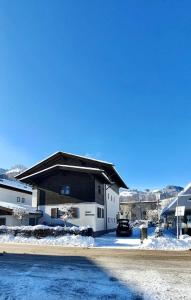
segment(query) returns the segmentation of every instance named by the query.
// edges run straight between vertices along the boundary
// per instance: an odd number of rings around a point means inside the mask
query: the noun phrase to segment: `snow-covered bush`
[[[33,237],[40,239],[38,238],[43,238],[49,236],[55,237],[67,235],[66,234],[72,235],[93,236],[93,232],[92,228],[86,227],[75,227],[77,226],[69,227],[65,226],[65,227],[58,226],[54,227],[52,227],[44,225],[37,225],[35,226],[18,226],[12,227],[4,226],[0,226],[0,235],[3,234],[10,234],[14,236]]]

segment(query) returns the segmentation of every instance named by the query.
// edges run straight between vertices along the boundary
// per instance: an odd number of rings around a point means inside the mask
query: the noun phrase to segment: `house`
[[[161,217],[163,218],[164,222],[164,223],[168,225],[166,226],[172,228],[173,231],[176,231],[177,218],[175,215],[175,213],[177,205],[179,206],[183,206],[185,207],[185,211],[184,216],[180,216],[179,219],[180,226],[178,226],[182,229],[183,233],[186,233],[191,235],[191,183],[185,187],[185,189],[178,194],[176,198],[175,196],[170,203],[163,209],[161,213]]]
[[[95,234],[100,234],[107,231],[115,230],[117,221],[116,216],[119,211],[119,187],[128,188],[116,170],[113,164],[107,162],[63,152],[57,152],[33,166],[17,176],[20,181],[33,186],[33,191],[32,204],[39,210],[43,211],[43,217],[40,221],[45,224],[64,224],[68,214],[73,217],[68,221],[72,224],[78,226],[85,226],[89,225],[94,230]]]
[[[159,209],[159,202],[156,198],[156,197],[151,194],[148,193],[135,190],[131,190],[129,191],[122,191],[120,194],[120,215],[121,219],[123,217],[127,218],[132,221],[139,220],[143,220],[148,218],[148,212],[153,211],[155,211]]]
[[[32,188],[25,184],[16,181],[5,179],[0,179],[0,225],[16,226],[19,225],[34,225],[37,221],[38,217],[40,216],[38,212],[36,212],[36,208],[32,208]]]

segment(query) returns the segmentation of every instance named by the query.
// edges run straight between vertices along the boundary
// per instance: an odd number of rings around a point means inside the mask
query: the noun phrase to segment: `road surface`
[[[0,252],[5,254],[0,255],[0,299],[12,300],[13,299],[36,299],[45,300],[58,299],[75,300],[79,299],[106,300],[143,300],[168,299],[177,300],[182,299],[187,300],[191,299],[191,251],[173,252],[155,251],[103,249],[89,249],[40,246],[18,245],[5,245],[0,245]]]

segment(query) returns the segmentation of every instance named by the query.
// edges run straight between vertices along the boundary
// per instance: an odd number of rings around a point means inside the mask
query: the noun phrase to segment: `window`
[[[17,197],[17,202],[20,202],[20,197]]]
[[[62,187],[61,185],[60,194],[63,195],[70,195],[70,186],[64,185]]]
[[[22,198],[22,201],[20,202],[24,203],[25,202],[25,198]]]
[[[100,207],[97,207],[97,218],[102,218],[102,214],[101,209]]]
[[[75,207],[73,207],[72,206],[71,211],[72,218],[79,218],[79,208]]]
[[[108,192],[108,200],[110,196]]]
[[[51,218],[58,218],[58,208],[51,208]]]
[[[0,218],[0,227],[2,225],[6,225],[6,218]]]
[[[111,202],[112,200],[112,194],[111,196]]]
[[[98,194],[101,194],[101,187],[102,186],[98,185]]]
[[[104,209],[102,209],[102,218],[104,218]]]

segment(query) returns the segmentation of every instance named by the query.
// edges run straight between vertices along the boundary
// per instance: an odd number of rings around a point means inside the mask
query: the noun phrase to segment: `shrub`
[[[29,238],[30,237],[34,237],[38,239],[44,238],[48,236],[56,237],[61,236],[63,236],[67,234],[73,235],[92,236],[93,236],[93,232],[92,228],[86,227],[81,227],[83,228],[72,226],[74,227],[60,227],[62,226],[51,227],[43,225],[39,225],[35,226],[18,226],[12,227],[4,226],[0,226],[0,235],[3,234],[10,234],[16,236],[20,236]]]

